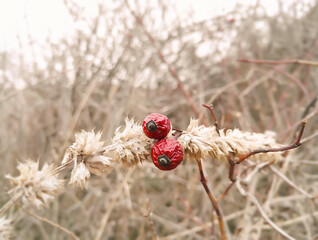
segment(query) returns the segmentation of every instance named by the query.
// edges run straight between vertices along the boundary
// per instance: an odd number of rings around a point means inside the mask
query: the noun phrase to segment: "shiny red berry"
[[[154,114],[149,115],[144,119],[143,126],[143,130],[146,136],[148,136],[150,138],[157,139],[161,139],[166,137],[170,131],[171,127],[171,124],[169,120],[166,116],[156,113],[152,113]]]
[[[171,170],[175,168],[182,162],[183,158],[183,150],[181,145],[177,140],[173,139],[164,139],[160,140],[154,144],[151,150],[151,155],[153,162],[155,166],[162,170]]]

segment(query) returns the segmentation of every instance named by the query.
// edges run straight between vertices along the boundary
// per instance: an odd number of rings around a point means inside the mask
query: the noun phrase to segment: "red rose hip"
[[[143,126],[143,130],[146,136],[148,136],[150,138],[157,139],[161,139],[166,137],[170,131],[171,129],[171,124],[169,120],[166,116],[156,113],[152,113],[154,114],[149,115],[144,119]]]
[[[181,145],[177,140],[173,139],[164,139],[160,140],[154,144],[151,150],[151,155],[153,162],[155,166],[162,170],[171,170],[175,168],[182,162],[183,158],[183,150]]]

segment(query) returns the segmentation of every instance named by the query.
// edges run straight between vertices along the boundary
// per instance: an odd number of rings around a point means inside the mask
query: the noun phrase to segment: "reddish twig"
[[[200,112],[198,108],[194,103],[191,98],[190,94],[187,92],[174,68],[167,62],[161,50],[157,48],[156,43],[153,37],[147,30],[142,20],[131,8],[129,4],[128,4],[126,0],[125,2],[130,12],[135,18],[138,23],[143,29],[153,46],[157,51],[157,53],[161,61],[167,66],[169,71],[172,76],[177,82],[178,89],[180,90],[182,94],[185,98],[188,104],[195,114],[198,119],[200,116]],[[202,119],[203,124],[207,126],[208,122],[206,118]]]
[[[222,199],[223,201],[223,199],[228,193],[231,189],[235,183],[235,181],[232,181],[222,194],[217,198],[217,202],[220,202]]]
[[[212,104],[210,105],[202,104],[202,106],[208,109],[209,109],[210,112],[215,126],[216,131],[220,137],[220,135],[218,123],[216,119],[215,113],[214,112],[214,108]]]
[[[304,86],[297,78],[290,74],[286,72],[281,69],[277,68],[274,67],[273,69],[277,72],[281,73],[283,75],[295,83],[300,89],[303,93],[307,99],[308,103],[310,101],[310,97],[308,93],[308,92]]]
[[[268,64],[275,65],[292,64],[297,64],[308,65],[318,67],[318,62],[303,60],[277,60],[279,61],[271,60],[263,60],[245,59],[239,59],[236,61],[243,62],[259,64]]]
[[[300,141],[302,137],[306,123],[305,119],[302,123],[300,131],[295,143],[288,145],[284,147],[278,148],[258,149],[250,152],[241,156],[235,163],[238,164],[242,162],[249,157],[256,154],[263,153],[274,152],[278,152],[290,150],[295,148],[301,145]]]
[[[221,237],[222,240],[226,240],[227,239],[224,222],[223,219],[222,213],[219,207],[217,202],[212,193],[207,185],[207,181],[204,175],[202,164],[200,159],[198,159],[197,162],[199,168],[200,174],[200,180],[205,190],[208,195],[213,206],[216,212],[218,218],[219,226]]]

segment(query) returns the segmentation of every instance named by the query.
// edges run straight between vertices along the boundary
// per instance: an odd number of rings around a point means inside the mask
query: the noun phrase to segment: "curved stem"
[[[70,161],[59,166],[54,169],[53,168],[52,175],[54,175],[60,172],[66,168],[67,167],[69,167],[67,166],[71,164],[75,161],[73,160]]]
[[[20,207],[24,212],[33,217],[50,225],[62,231],[67,234],[71,237],[76,240],[80,240],[74,233],[58,224],[53,222],[52,221],[48,219],[37,215],[29,211],[21,206]]]
[[[1,207],[0,212],[0,216],[2,215],[13,205],[23,196],[23,195],[22,191],[21,193],[12,198],[5,204]]]
[[[221,237],[222,240],[226,240],[227,239],[225,227],[221,210],[220,209],[217,202],[209,188],[208,188],[206,179],[204,175],[202,164],[200,158],[197,162],[199,168],[200,174],[200,180],[205,190],[208,195],[213,206],[216,212],[218,218],[219,226]]]
[[[301,124],[301,128],[298,136],[295,142],[292,144],[279,148],[270,148],[258,149],[247,153],[241,156],[240,157],[235,163],[235,164],[239,164],[249,157],[253,155],[261,153],[276,152],[280,152],[290,150],[298,147],[301,145],[301,141],[300,143],[305,127],[307,122],[306,120],[303,120]]]
[[[200,118],[200,112],[198,108],[195,103],[194,103],[190,94],[186,89],[183,84],[179,77],[179,76],[176,71],[166,59],[162,52],[157,46],[157,44],[154,38],[148,30],[144,24],[143,19],[139,16],[135,12],[130,6],[127,0],[125,2],[125,3],[132,16],[134,16],[137,22],[143,29],[154,48],[157,52],[158,55],[160,59],[167,67],[171,76],[175,79],[177,83],[177,87],[180,91],[182,95],[183,95],[189,106],[195,114],[197,118]],[[208,120],[204,117],[202,117],[201,120],[204,124],[204,125],[208,125]]]

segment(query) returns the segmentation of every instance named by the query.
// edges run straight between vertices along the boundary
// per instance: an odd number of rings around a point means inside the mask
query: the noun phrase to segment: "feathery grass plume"
[[[105,148],[105,155],[111,156],[114,161],[119,162],[127,166],[135,165],[143,161],[151,161],[151,157],[150,153],[151,151],[151,147],[155,140],[150,139],[143,133],[142,126],[134,121],[134,119],[130,119],[126,118],[125,123],[126,125],[124,130],[122,132],[120,127],[116,129],[114,137],[112,139],[112,144]]]
[[[198,120],[191,119],[189,126],[178,139],[184,150],[185,158],[190,160],[213,158],[227,161],[228,156],[238,157],[250,151],[262,148],[275,148],[283,146],[275,142],[275,133],[268,131],[263,134],[257,133],[244,132],[237,129],[225,131],[221,128],[219,137],[214,126],[206,127],[198,124]],[[269,153],[263,153],[251,156],[248,160],[257,161],[276,162],[282,158],[281,152],[271,152]]]
[[[58,179],[58,175],[51,175],[54,168],[53,165],[48,165],[46,162],[40,171],[39,168],[39,161],[35,162],[30,160],[26,160],[25,163],[19,163],[17,168],[21,174],[15,178],[10,175],[6,176],[10,181],[13,187],[9,192],[12,198],[16,198],[17,196],[21,196],[23,204],[27,205],[31,204],[39,208],[42,206],[47,204],[55,198],[63,189],[64,180]]]
[[[11,224],[11,220],[4,218],[6,217],[1,217],[0,220],[0,239],[3,240],[7,240],[11,239],[12,235],[13,228]]]
[[[90,178],[90,174],[101,175],[108,171],[112,164],[111,159],[107,156],[103,156],[104,148],[103,150],[104,142],[100,141],[101,133],[99,132],[95,134],[94,131],[88,132],[82,130],[81,132],[75,134],[75,141],[72,146],[67,149],[63,159],[62,164],[72,161],[74,161],[74,167],[71,174],[71,178],[70,183],[81,188],[87,188],[88,180]]]

